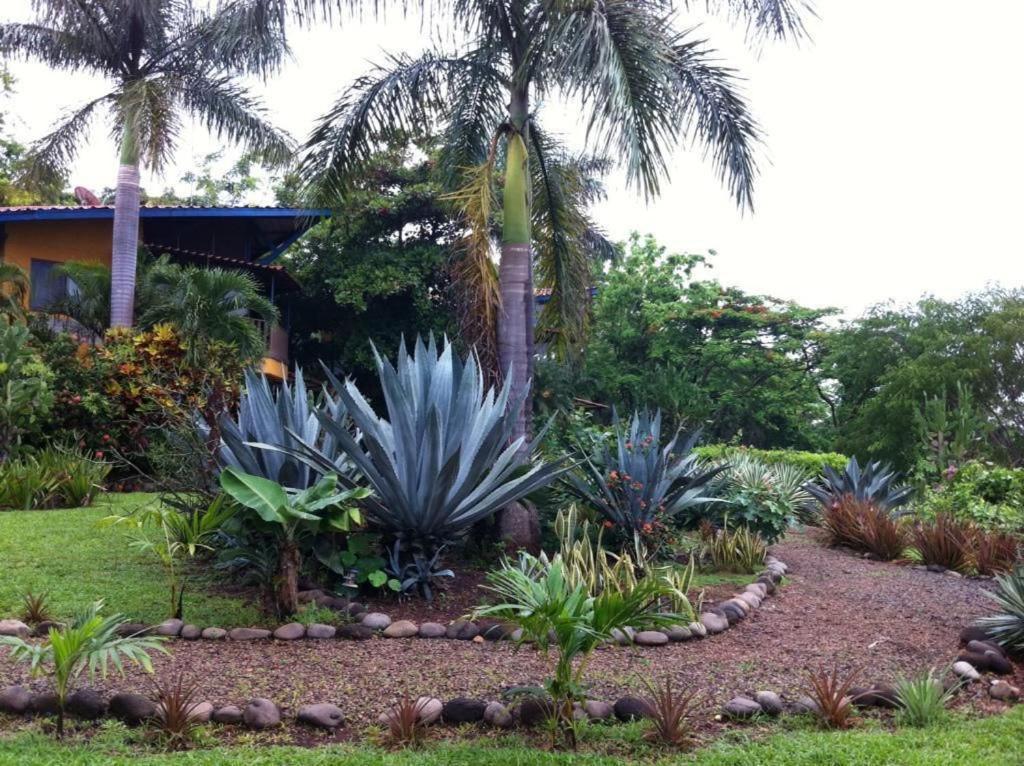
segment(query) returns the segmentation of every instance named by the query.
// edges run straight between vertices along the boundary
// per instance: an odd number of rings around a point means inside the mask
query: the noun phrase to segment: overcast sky
[[[674,251],[717,251],[714,273],[724,282],[814,306],[834,305],[853,316],[875,301],[909,301],[928,291],[948,298],[995,281],[1010,287],[1024,284],[1020,179],[1024,177],[1024,114],[1019,77],[1024,70],[1024,48],[1018,39],[1024,26],[1024,3],[1001,0],[814,0],[820,17],[809,24],[813,40],[797,46],[770,45],[754,56],[744,44],[742,33],[715,19],[682,17],[682,25],[702,20],[704,34],[746,77],[745,90],[767,135],[754,213],[741,214],[697,152],[680,151],[671,159],[672,178],[659,199],[647,205],[614,175],[609,182],[609,199],[594,212],[612,237],[623,238],[632,230],[651,233]],[[394,19],[383,22],[345,22],[341,27],[294,31],[294,61],[270,83],[255,85],[278,124],[300,138],[347,84],[387,51],[420,51],[430,43],[414,21]],[[44,133],[62,111],[102,92],[103,82],[51,72],[36,63],[14,62],[17,92],[8,104],[12,132],[25,142]],[[99,121],[75,168],[71,182],[98,190],[115,184],[117,155],[108,138],[109,126]],[[202,130],[191,128],[183,134],[176,164],[161,179],[144,175],[143,183],[153,192],[175,182],[198,158],[220,147]],[[548,129],[560,130],[581,149],[577,112],[549,103],[542,113]],[[0,20],[30,19],[29,0],[3,0]]]

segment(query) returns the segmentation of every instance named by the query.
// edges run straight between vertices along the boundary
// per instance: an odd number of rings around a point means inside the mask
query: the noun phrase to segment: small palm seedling
[[[678,690],[674,688],[670,679],[666,679],[663,685],[657,686],[645,679],[644,682],[649,695],[644,700],[648,710],[648,717],[651,727],[646,736],[651,739],[677,748],[688,743],[692,735],[692,722],[695,704],[699,696],[699,692],[695,690]]]
[[[23,595],[23,608],[21,613],[21,617],[23,621],[31,625],[38,625],[41,623],[51,621],[53,616],[50,610],[49,599],[49,594],[45,592],[40,594],[30,592]]]
[[[197,698],[198,684],[186,681],[182,675],[177,675],[173,681],[166,684],[154,679],[157,705],[157,715],[154,721],[159,737],[168,749],[176,750],[186,748],[192,743],[196,730],[200,724],[199,707],[201,703]]]
[[[940,676],[932,669],[925,673],[911,679],[901,679],[895,684],[896,700],[899,707],[899,720],[905,725],[915,727],[925,727],[933,725],[945,717],[946,708],[956,691],[956,687],[946,690]]]
[[[996,578],[997,592],[985,592],[998,606],[998,613],[979,619],[976,623],[985,629],[991,638],[1012,652],[1024,652],[1024,565],[1011,573]]]
[[[422,740],[425,731],[424,714],[426,707],[431,700],[427,697],[413,699],[406,690],[402,695],[384,715],[384,719],[388,728],[388,737],[393,744],[405,747],[418,745]]]
[[[808,673],[808,694],[815,704],[814,709],[824,727],[835,729],[846,729],[852,724],[853,700],[851,690],[859,675],[856,670],[845,676],[841,675],[838,665],[834,664],[831,671],[822,668],[815,672]]]
[[[120,637],[117,632],[124,619],[120,615],[100,616],[104,602],[98,601],[62,628],[51,628],[46,639],[41,644],[33,644],[14,637],[0,637],[0,646],[10,646],[10,657],[16,661],[28,663],[34,676],[48,676],[57,700],[57,737],[62,738],[64,730],[64,715],[66,702],[77,680],[85,673],[91,678],[98,673],[104,678],[111,664],[122,674],[125,660],[135,663],[148,672],[153,672],[149,652],[155,650],[163,651],[162,638],[140,636]]]

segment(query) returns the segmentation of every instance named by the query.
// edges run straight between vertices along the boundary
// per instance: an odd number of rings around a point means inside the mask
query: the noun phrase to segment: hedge
[[[698,446],[695,450],[701,458],[708,460],[722,460],[734,455],[745,455],[770,464],[790,464],[804,469],[816,475],[821,473],[823,465],[827,465],[837,470],[843,470],[849,459],[840,453],[818,453],[795,450],[768,450],[749,447],[721,444],[710,445]]]

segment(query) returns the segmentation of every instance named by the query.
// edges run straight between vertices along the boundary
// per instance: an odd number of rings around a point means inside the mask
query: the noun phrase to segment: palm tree
[[[24,270],[14,264],[0,262],[0,316],[10,323],[23,320],[25,316],[25,305],[29,290],[29,282]]]
[[[233,344],[244,359],[257,359],[266,351],[264,335],[253,321],[254,317],[266,323],[276,322],[279,317],[277,308],[263,296],[255,279],[247,273],[219,268],[184,267],[171,263],[164,255],[147,269],[142,289],[146,295],[146,304],[140,317],[140,324],[146,327],[164,323],[174,325],[188,344],[189,354],[193,361],[199,361],[205,341],[218,341]]]
[[[650,199],[667,176],[667,153],[680,142],[694,142],[703,149],[740,207],[750,207],[756,171],[755,149],[762,135],[738,89],[736,76],[693,31],[679,31],[669,0],[455,0],[427,6],[451,11],[455,22],[448,25],[469,41],[459,50],[394,56],[348,88],[311,134],[300,170],[318,195],[342,199],[381,145],[395,133],[442,127],[441,172],[464,216],[467,229],[459,275],[473,284],[479,303],[475,315],[496,321],[499,372],[512,376],[515,393],[529,392],[532,369],[534,278],[553,291],[538,323],[566,347],[579,346],[585,334],[594,239],[585,208],[593,193],[581,169],[591,158],[572,157],[539,123],[534,97],[561,97],[578,106],[591,143],[624,167],[628,181]],[[750,26],[751,35],[784,38],[804,33],[799,11],[808,9],[805,0],[719,0],[708,5],[728,11]],[[513,439],[528,433],[530,406],[523,408]],[[500,219],[500,260],[496,273],[491,256]],[[499,179],[501,216],[496,215]]]
[[[268,162],[284,161],[290,154],[289,138],[266,121],[261,105],[235,80],[236,75],[253,74],[265,75],[276,68],[287,54],[282,0],[235,0],[218,4],[212,11],[199,10],[185,0],[33,0],[39,18],[33,23],[0,24],[0,53],[34,58],[57,69],[101,76],[110,82],[110,91],[69,112],[51,133],[37,142],[29,153],[34,174],[42,178],[60,177],[72,163],[96,112],[108,108],[120,150],[113,230],[111,316],[112,326],[132,325],[140,206],[139,172],[142,165],[158,172],[174,152],[183,116],[195,117],[219,137],[239,142]]]

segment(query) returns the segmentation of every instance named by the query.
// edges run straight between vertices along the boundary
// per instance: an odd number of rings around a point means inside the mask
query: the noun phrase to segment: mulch
[[[586,672],[595,698],[611,700],[642,689],[642,679],[660,681],[670,677],[676,685],[700,689],[709,712],[735,696],[769,688],[792,700],[802,694],[808,672],[836,664],[845,671],[857,670],[864,683],[885,683],[932,668],[946,669],[957,658],[959,630],[976,617],[990,610],[983,592],[991,583],[916,570],[910,567],[861,559],[847,552],[827,549],[809,536],[792,535],[772,552],[791,567],[788,582],[749,617],[723,635],[656,648],[610,647],[595,652]],[[180,673],[200,683],[201,697],[216,704],[242,704],[252,697],[269,697],[288,713],[309,702],[333,702],[341,706],[355,727],[371,723],[403,692],[449,699],[460,695],[495,700],[505,688],[540,684],[552,662],[531,648],[516,649],[506,642],[480,644],[442,640],[376,638],[365,642],[323,641],[229,643],[174,641],[171,657],[156,657],[157,674],[166,679]],[[472,606],[475,589],[462,587],[443,607],[391,608],[392,618],[437,619],[444,613],[459,614]],[[959,701],[986,713],[1004,708],[988,697],[986,680],[961,693]],[[152,691],[152,680],[133,670],[126,679],[111,677],[102,685],[108,689]],[[28,681],[25,669],[0,658],[0,686]],[[1019,668],[1011,683],[1024,687],[1024,668]],[[324,735],[324,742],[351,735]]]

